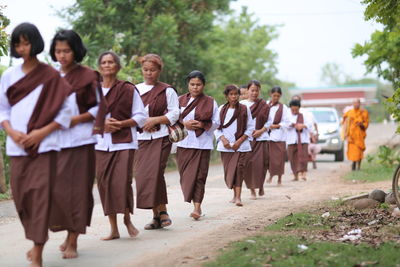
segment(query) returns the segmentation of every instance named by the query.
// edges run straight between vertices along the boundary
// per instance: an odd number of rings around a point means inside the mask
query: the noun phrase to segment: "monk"
[[[345,139],[347,139],[348,146],[347,151],[347,156],[350,161],[352,161],[352,170],[360,170],[361,163],[365,149],[365,145],[366,131],[368,127],[369,123],[369,115],[367,110],[360,108],[361,104],[360,99],[354,99],[353,102],[353,109],[349,110],[343,115],[343,119],[342,124],[346,126],[345,135]]]

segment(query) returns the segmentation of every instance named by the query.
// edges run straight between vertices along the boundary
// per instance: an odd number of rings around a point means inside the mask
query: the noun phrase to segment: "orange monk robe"
[[[354,161],[356,162],[362,160],[363,156],[363,152],[365,151],[365,146],[366,130],[369,124],[369,115],[367,110],[359,108],[361,109],[352,109],[346,112],[343,117],[344,122],[347,126],[345,135],[348,143],[347,156],[350,161]],[[363,127],[359,126],[358,123],[362,123]]]

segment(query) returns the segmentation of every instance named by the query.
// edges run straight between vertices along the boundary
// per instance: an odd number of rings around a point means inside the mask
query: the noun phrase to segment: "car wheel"
[[[335,161],[338,162],[344,161],[344,150],[343,148],[339,151],[335,152]]]

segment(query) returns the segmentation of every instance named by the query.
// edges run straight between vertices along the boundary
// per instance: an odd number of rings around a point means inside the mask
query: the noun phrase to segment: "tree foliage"
[[[3,56],[8,54],[8,46],[9,44],[8,39],[8,35],[5,30],[8,25],[9,25],[10,21],[3,13],[3,9],[6,7],[0,5],[0,56]]]
[[[365,16],[365,20],[375,20],[383,25],[383,31],[376,31],[371,35],[371,39],[363,44],[356,44],[352,52],[354,57],[366,56],[366,60],[364,62],[368,72],[377,71],[379,76],[391,82],[396,90],[392,96],[388,100],[388,106],[389,110],[397,121],[400,121],[400,111],[399,107],[400,103],[400,22],[400,2],[397,0],[363,0],[362,2],[366,5]]]
[[[139,0],[78,0],[74,5],[59,12],[83,38],[88,50],[88,56],[85,63],[95,68],[98,55],[105,50],[112,50],[121,55],[125,67],[121,72],[122,78],[136,82],[141,82],[140,68],[137,59],[147,53],[157,53],[164,59],[165,68],[160,79],[177,87],[181,93],[187,89],[183,79],[189,72],[196,69],[203,71],[208,79],[207,92],[221,100],[223,87],[229,83],[246,83],[251,79],[258,79],[269,86],[276,83],[275,53],[268,48],[269,43],[277,36],[275,27],[269,26],[258,26],[258,21],[244,9],[239,15],[232,12],[229,8],[230,0],[182,0],[160,1],[151,0],[147,1]]]

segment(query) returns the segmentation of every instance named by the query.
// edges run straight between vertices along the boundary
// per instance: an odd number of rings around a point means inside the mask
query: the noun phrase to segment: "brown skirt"
[[[269,170],[271,177],[276,175],[280,176],[284,174],[284,170],[286,157],[286,143],[284,142],[277,142],[269,141]]]
[[[297,144],[291,144],[293,145],[288,145],[288,156],[293,174],[296,174],[300,172],[305,172],[307,171],[308,159],[308,144],[302,144],[301,155],[299,155],[298,147]]]
[[[247,162],[244,178],[247,188],[252,189],[259,189],[263,188],[266,175],[268,168],[268,141],[252,141],[251,144],[252,150],[249,155],[248,164]]]
[[[10,158],[11,168],[10,167],[11,184],[11,188],[14,201],[19,217],[24,228],[26,238],[38,244],[44,244],[48,239],[49,214],[51,202],[51,190],[53,182],[56,176],[56,170],[57,152],[51,152],[43,153],[34,158],[26,156],[18,156]]]
[[[137,192],[137,208],[144,209],[150,209],[159,205],[168,203],[166,186],[164,173],[172,145],[167,136],[166,137],[150,140],[143,140],[139,141],[139,150],[137,151],[137,155],[135,163],[135,176]]]
[[[241,187],[244,179],[244,174],[246,170],[246,166],[250,152],[221,152],[221,159],[223,164],[224,170],[224,176],[225,182],[228,188],[231,189],[234,187]]]
[[[209,150],[184,148],[178,147],[176,156],[177,162],[178,167],[180,175],[180,181],[185,201],[190,203],[192,200],[196,203],[201,203],[204,197],[205,187],[207,177],[209,168],[210,157],[211,151]]]
[[[127,208],[132,215],[133,213],[133,192],[132,187],[133,165],[135,150],[130,149],[122,150],[110,152],[96,150],[96,178],[104,213],[106,216],[125,212]]]
[[[95,155],[94,144],[90,144],[73,148],[62,149],[57,156],[57,176],[55,180],[52,192],[52,201],[50,214],[49,227],[54,232],[63,230],[67,230],[83,234],[86,233],[86,226],[90,226],[91,218],[94,204],[92,192],[95,175]]]

